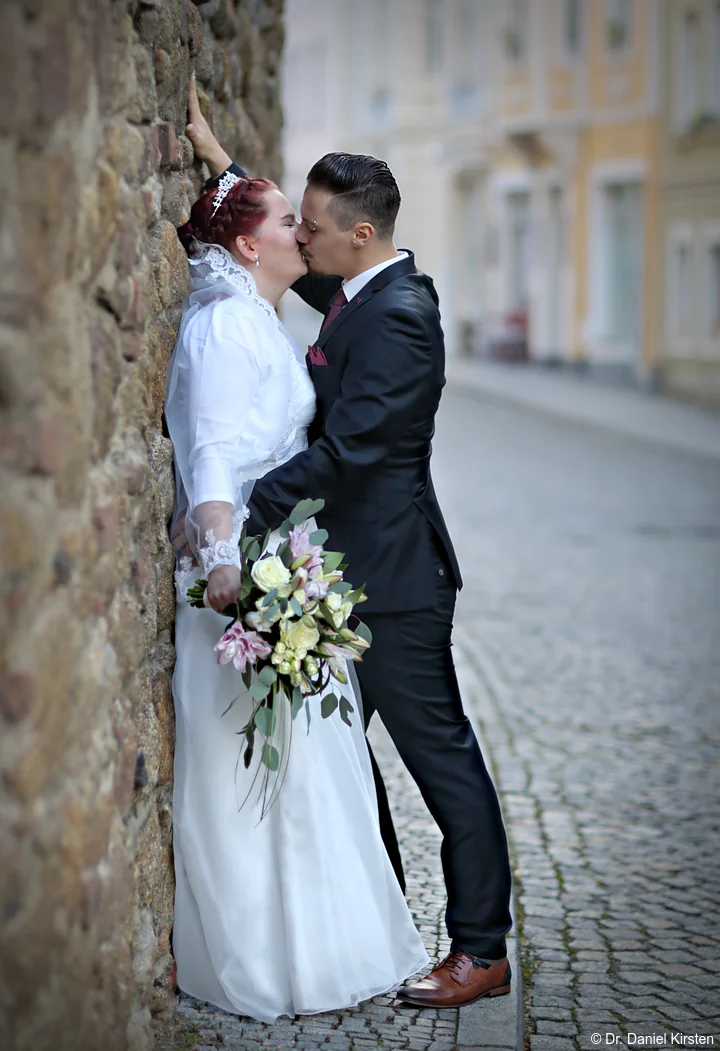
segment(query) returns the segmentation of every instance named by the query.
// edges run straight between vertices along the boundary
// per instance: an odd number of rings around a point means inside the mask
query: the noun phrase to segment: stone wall
[[[173,618],[172,557],[165,531],[172,504],[171,452],[161,421],[164,382],[188,270],[173,228],[185,218],[201,178],[183,131],[189,74],[192,66],[224,146],[252,169],[278,179],[280,118],[278,84],[283,0],[6,0],[0,9],[0,571],[0,1042],[6,1051],[109,1051],[150,1047],[150,1013],[166,1008],[171,981],[170,932],[172,913],[171,823]]]

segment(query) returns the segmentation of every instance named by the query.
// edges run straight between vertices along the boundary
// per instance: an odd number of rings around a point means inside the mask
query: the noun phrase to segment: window
[[[389,120],[391,103],[390,94],[387,88],[379,87],[371,94],[370,109],[373,125],[377,128],[382,128],[387,126]]]
[[[564,10],[564,36],[565,50],[568,55],[575,56],[579,54],[582,46],[582,0],[564,0],[563,6]]]
[[[518,63],[523,62],[527,56],[527,40],[529,11],[528,0],[508,0],[507,8],[508,14],[508,21],[505,31],[505,49],[508,59]]]
[[[702,36],[699,13],[688,9],[683,14],[680,26],[678,45],[677,84],[677,110],[678,122],[683,129],[699,117],[702,109],[701,86],[702,52]]]
[[[605,0],[605,20],[606,40],[609,51],[620,51],[628,49],[632,43],[633,17],[633,0]]]
[[[639,308],[641,293],[642,223],[642,205],[641,184],[634,182],[608,183],[605,188],[606,251],[606,280],[607,298],[606,330],[609,337],[617,343],[629,348],[635,348],[637,344],[639,323]]]
[[[454,114],[460,116],[471,114],[476,107],[478,96],[478,77],[482,61],[480,55],[479,8],[476,0],[462,0],[456,8],[453,30],[452,68],[451,107]]]
[[[710,72],[709,110],[716,116],[720,116],[720,0],[715,0],[710,13],[710,24],[709,39],[710,57],[708,65]]]
[[[712,341],[720,341],[720,240],[710,245],[707,258],[708,266],[708,298],[709,312],[708,316],[709,328],[709,336]]]
[[[689,229],[683,228],[674,231],[672,236],[669,275],[670,282],[669,295],[671,337],[676,344],[683,343],[686,349],[692,330],[693,306],[693,272],[692,235]]]
[[[444,0],[425,0],[425,61],[427,73],[438,73],[442,67],[443,49],[443,34]],[[390,4],[391,0],[386,0]]]
[[[509,256],[508,279],[509,284],[508,291],[509,309],[515,312],[526,312],[529,304],[530,278],[530,194],[524,191],[510,192],[507,197],[508,213]]]

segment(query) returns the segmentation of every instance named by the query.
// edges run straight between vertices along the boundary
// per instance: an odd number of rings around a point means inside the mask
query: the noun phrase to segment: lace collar
[[[245,296],[266,313],[275,324],[279,325],[279,319],[275,308],[259,294],[254,278],[250,271],[239,263],[224,247],[216,244],[210,244],[195,240],[193,255],[189,257],[191,288],[191,293],[197,292],[226,283],[235,291]]]

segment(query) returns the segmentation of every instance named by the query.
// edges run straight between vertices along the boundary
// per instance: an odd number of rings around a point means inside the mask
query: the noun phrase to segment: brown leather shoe
[[[478,960],[462,950],[455,950],[447,956],[425,977],[419,981],[402,987],[396,994],[399,999],[411,1005],[433,1007],[458,1007],[471,1004],[482,998],[509,994],[511,990],[511,970],[507,957],[492,965]]]

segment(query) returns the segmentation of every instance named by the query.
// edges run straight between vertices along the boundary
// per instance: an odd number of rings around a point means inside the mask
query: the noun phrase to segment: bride
[[[177,491],[175,519],[185,514],[185,529],[194,559],[184,558],[177,569],[176,667],[173,682],[177,730],[174,777],[174,843],[176,887],[173,945],[180,989],[224,1009],[270,1023],[280,1016],[337,1010],[393,989],[429,962],[380,837],[371,768],[356,697],[352,729],[335,717],[313,718],[310,727],[296,723],[284,785],[264,819],[251,799],[241,807],[254,773],[236,762],[252,702],[232,664],[218,666],[213,648],[229,621],[218,612],[236,598],[240,582],[238,540],[253,481],[306,447],[306,429],[316,410],[313,387],[301,358],[275,311],[282,293],[307,270],[296,241],[296,219],[290,204],[272,182],[229,175],[197,201],[179,235],[190,259],[191,293],[169,369],[165,413],[174,448]],[[208,580],[209,609],[198,610],[185,603],[186,589],[199,577]]]

